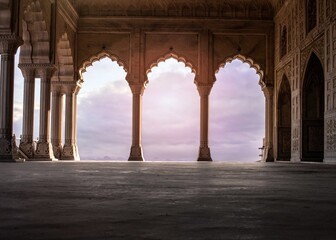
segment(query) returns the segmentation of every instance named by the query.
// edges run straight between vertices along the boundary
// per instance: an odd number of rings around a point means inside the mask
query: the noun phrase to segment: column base
[[[60,159],[61,159],[63,148],[62,150],[62,145],[56,145],[52,144],[53,148],[53,151],[55,158]]]
[[[140,146],[132,146],[131,149],[130,153],[130,157],[129,157],[128,161],[144,161],[142,150],[142,147]]]
[[[273,148],[269,146],[265,146],[263,160],[261,161],[266,162],[273,162],[275,161],[273,153]]]
[[[203,146],[199,148],[199,155],[197,161],[205,161],[209,162],[212,161],[210,150],[210,148],[206,146]]]
[[[14,135],[12,139],[2,138],[0,138],[0,162],[23,162],[24,160],[25,159],[20,159],[18,155],[18,150],[15,141],[15,137]]]
[[[55,158],[54,155],[51,143],[47,142],[38,142],[37,145],[34,157],[31,159],[27,159],[30,161],[56,161],[59,160]]]
[[[78,152],[78,150],[77,145],[74,144],[70,145],[64,145],[62,152],[62,156],[61,156],[60,160],[79,161],[80,159]]]
[[[28,160],[29,159],[33,158],[34,154],[34,146],[32,142],[22,142],[21,140],[19,147],[20,152],[21,150],[21,155],[24,155],[21,157],[23,157]]]

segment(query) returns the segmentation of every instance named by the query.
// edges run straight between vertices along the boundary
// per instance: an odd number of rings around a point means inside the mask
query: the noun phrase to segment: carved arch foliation
[[[98,61],[104,58],[108,58],[112,60],[113,61],[117,62],[117,64],[123,68],[127,74],[126,76],[126,80],[128,81],[127,77],[129,73],[128,70],[128,68],[124,62],[117,56],[106,51],[102,51],[102,52],[96,54],[84,61],[83,62],[83,63],[79,65],[81,66],[79,69],[79,78],[78,83],[81,84],[84,82],[83,74],[85,73],[87,68],[93,65],[93,63]]]
[[[194,64],[187,60],[187,58],[180,56],[175,53],[168,53],[158,58],[155,62],[150,65],[148,69],[146,69],[146,75],[148,76],[149,72],[150,74],[151,72],[154,67],[158,67],[158,64],[167,60],[168,59],[172,58],[178,61],[178,62],[182,62],[186,65],[185,66],[190,68],[192,73],[194,73],[196,77],[196,75],[197,71]],[[148,82],[148,79],[147,79],[145,84],[149,83]]]
[[[221,68],[225,67],[226,63],[230,63],[234,60],[237,59],[245,63],[249,64],[251,68],[253,68],[256,72],[257,75],[259,75],[259,85],[262,87],[266,86],[266,83],[264,79],[264,71],[262,70],[260,65],[256,63],[255,62],[252,58],[244,56],[244,55],[239,54],[231,57],[226,58],[220,65],[216,67],[215,73],[214,75],[218,73],[220,69]],[[214,81],[216,81],[216,77],[214,77]]]

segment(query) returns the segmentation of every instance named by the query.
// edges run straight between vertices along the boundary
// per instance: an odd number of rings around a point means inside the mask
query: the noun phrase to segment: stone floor
[[[300,239],[332,240],[336,239],[336,166],[323,164],[306,164],[264,163],[242,164],[216,163],[179,163],[93,162],[55,162],[50,163],[28,162],[24,163],[0,163],[0,240],[51,240],[76,239],[80,240],[93,239],[171,240],[176,239],[208,240],[225,239],[262,239],[269,240]]]

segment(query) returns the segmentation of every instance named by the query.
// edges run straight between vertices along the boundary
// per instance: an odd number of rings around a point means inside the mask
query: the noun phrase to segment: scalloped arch
[[[256,64],[254,60],[252,58],[246,57],[243,55],[239,54],[237,55],[232,56],[234,57],[229,57],[218,66],[215,72],[216,75],[219,72],[220,68],[225,67],[226,63],[230,63],[234,60],[237,59],[245,63],[249,64],[251,68],[255,69],[257,75],[258,73],[259,77],[260,77],[259,82],[260,87],[265,85],[264,78],[264,73],[259,64]],[[215,80],[216,82],[216,77]]]
[[[80,83],[84,82],[83,75],[83,73],[85,73],[87,68],[91,66],[92,66],[93,63],[102,59],[106,57],[111,59],[112,61],[116,61],[118,65],[122,67],[128,75],[128,71],[126,66],[123,61],[122,61],[115,55],[109,53],[105,51],[101,51],[103,52],[98,53],[82,63],[81,66],[83,66],[79,68],[79,72],[80,80],[79,78]],[[127,74],[126,76],[126,81],[127,79]]]
[[[185,57],[179,56],[175,53],[169,53],[163,56],[158,58],[156,62],[152,63],[149,68],[149,69],[146,70],[146,74],[147,76],[150,72],[151,73],[153,67],[157,67],[160,62],[163,62],[170,58],[172,58],[178,61],[178,62],[182,62],[186,65],[185,66],[190,68],[193,74],[194,73],[196,76],[196,69],[194,68],[192,63],[187,61]]]

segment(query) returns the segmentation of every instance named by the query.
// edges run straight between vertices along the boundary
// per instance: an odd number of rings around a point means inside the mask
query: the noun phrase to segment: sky
[[[174,59],[169,59],[152,68],[148,76],[149,81],[143,94],[142,131],[142,142],[144,158],[148,161],[195,161],[198,155],[200,122],[199,115],[199,97],[194,80],[195,76],[185,64]],[[121,66],[107,58],[103,58],[92,65],[84,74],[84,83],[78,95],[77,130],[77,141],[81,160],[128,160],[131,144],[132,114],[132,94],[125,78],[127,74]],[[216,75],[216,80],[210,95],[209,147],[214,161],[243,162],[253,162],[258,160],[264,134],[264,105],[265,99],[258,83],[259,77],[250,66],[235,59],[232,63],[227,63]],[[15,77],[14,132],[18,139],[22,131],[22,114],[23,80],[20,70],[16,67]],[[35,115],[34,140],[38,135],[39,91],[39,80],[37,80],[35,102]]]

